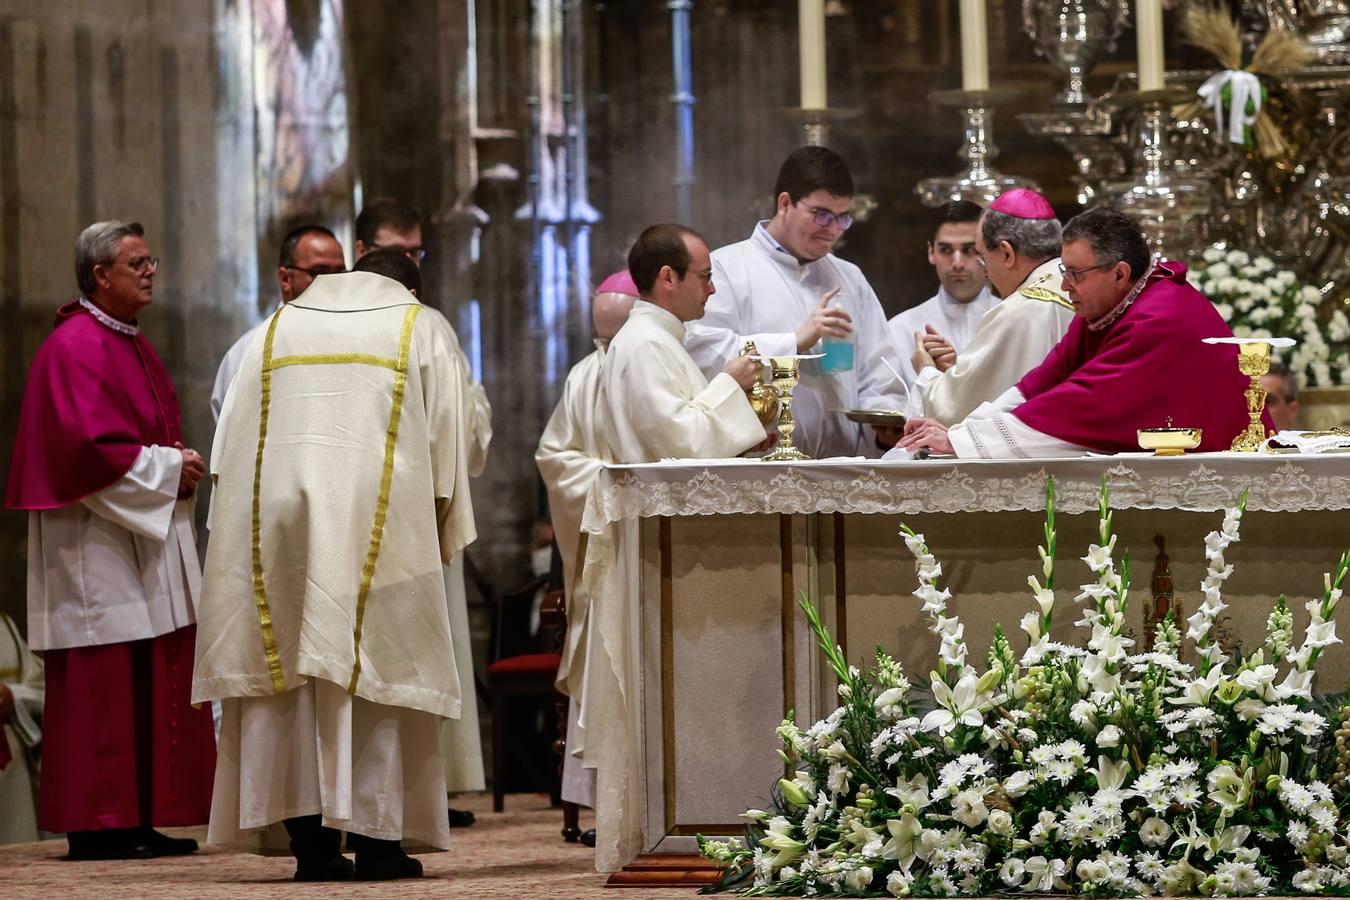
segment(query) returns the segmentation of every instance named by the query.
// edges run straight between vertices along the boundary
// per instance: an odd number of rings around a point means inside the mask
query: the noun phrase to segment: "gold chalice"
[[[1192,450],[1199,446],[1202,440],[1202,429],[1173,427],[1172,419],[1169,415],[1166,427],[1145,429],[1138,429],[1137,434],[1138,443],[1142,448],[1153,450],[1155,456],[1181,456],[1187,450]]]
[[[1261,417],[1267,394],[1261,382],[1261,377],[1269,372],[1271,348],[1290,348],[1296,343],[1293,339],[1281,337],[1267,338],[1206,338],[1203,342],[1209,344],[1237,344],[1239,351],[1238,362],[1241,373],[1251,379],[1244,393],[1249,414],[1249,425],[1234,438],[1229,450],[1237,452],[1257,452],[1267,450],[1267,436]]]
[[[806,460],[811,458],[793,444],[793,436],[796,426],[792,411],[792,394],[799,379],[801,359],[816,358],[812,356],[795,355],[769,358],[773,387],[779,402],[779,413],[777,427],[779,438],[776,448],[769,454],[762,458],[767,461],[781,461]]]

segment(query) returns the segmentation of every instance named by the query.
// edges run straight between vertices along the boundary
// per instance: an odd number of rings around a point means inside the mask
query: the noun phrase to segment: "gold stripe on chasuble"
[[[252,527],[251,540],[254,595],[268,667],[275,693],[280,694],[286,690],[275,639],[262,569],[260,492],[263,461],[269,416],[273,342],[280,316],[284,310],[284,305],[271,319],[266,335],[263,351],[259,432],[255,461],[255,470],[252,491]]]
[[[350,353],[348,354],[321,354],[284,356],[272,360],[270,368],[275,369],[300,365],[369,365],[395,370],[397,366],[397,360],[369,354]]]
[[[348,694],[355,694],[361,670],[360,646],[366,603],[371,587],[382,540],[382,533],[386,522],[396,446],[407,377],[407,368],[413,327],[421,305],[413,305],[407,310],[403,322],[397,361],[394,369],[395,375],[390,416],[386,432],[385,455],[374,521],[358,594],[354,633],[354,662]]]

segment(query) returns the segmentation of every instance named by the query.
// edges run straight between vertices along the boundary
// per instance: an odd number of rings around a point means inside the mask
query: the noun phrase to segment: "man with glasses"
[[[1059,259],[1061,227],[1049,202],[1032,190],[1014,189],[999,196],[979,218],[974,239],[980,264],[1001,300],[981,321],[971,342],[944,371],[934,356],[932,336],[911,335],[912,362],[917,374],[910,410],[912,416],[925,415],[947,425],[960,421],[979,405],[1000,395],[1044,358],[1066,331],[1074,315],[1070,302],[1059,286]]]
[[[305,224],[292,229],[282,240],[279,255],[278,280],[282,306],[303,294],[319,275],[342,273],[346,270],[343,249],[336,237],[329,229],[317,224]],[[213,421],[218,421],[226,394],[249,342],[264,329],[267,323],[266,319],[238,339],[223,358],[214,381],[210,403]]]
[[[399,252],[420,267],[426,256],[419,213],[409,205],[393,197],[379,197],[368,202],[357,216],[355,225],[357,261],[376,250]],[[448,792],[454,794],[483,791],[486,787],[476,696],[471,691],[458,718],[446,720],[442,729],[441,746]],[[492,435],[491,406],[484,387],[474,380],[472,368],[453,327],[446,320],[445,325],[454,338],[454,348],[464,383],[464,416],[468,434],[467,465],[470,476],[476,478],[485,470],[489,445]],[[463,684],[474,685],[474,668],[462,554],[457,554],[445,569],[449,613],[460,680]],[[476,822],[474,812],[448,807],[448,820],[451,827],[468,827]],[[441,317],[441,313],[430,306],[424,312]]]
[[[403,253],[419,266],[426,257],[419,215],[414,209],[401,201],[391,197],[381,197],[373,199],[365,205],[357,217],[355,225],[355,254],[357,259],[369,252],[378,249],[393,249]]]
[[[1076,313],[1069,330],[1041,364],[1027,373],[1018,383],[950,429],[930,419],[908,422],[900,447],[977,458],[1073,456],[1089,451],[1111,453],[1137,451],[1137,429],[1168,426],[1203,429],[1200,451],[1226,450],[1248,422],[1244,392],[1247,380],[1237,369],[1234,346],[1204,344],[1203,338],[1233,336],[1212,303],[1187,283],[1184,264],[1150,257],[1148,245],[1136,222],[1118,211],[1098,208],[1081,213],[1064,227],[1061,280]]]
[[[184,444],[178,400],[167,370],[140,330],[137,315],[152,303],[157,266],[138,223],[107,221],[88,226],[76,242],[76,275],[82,296],[58,310],[55,328],[39,349],[25,386],[6,499],[7,508],[28,511],[28,627],[31,648],[44,653],[46,681],[43,747],[37,824],[42,830],[67,833],[71,860],[144,858],[195,852],[196,841],[163,836],[154,827],[200,825],[209,813],[215,752],[209,712],[189,705],[200,573],[192,521],[195,486],[205,473],[204,459]]]
[[[842,157],[825,147],[807,146],[790,153],[777,176],[774,217],[757,224],[749,239],[718,249],[712,255],[715,294],[709,299],[703,319],[689,324],[684,345],[709,379],[751,339],[764,356],[819,353],[834,341],[851,341],[851,352],[835,358],[804,360],[792,410],[798,424],[794,441],[813,457],[877,455],[899,437],[896,430],[877,431],[850,421],[844,411],[856,408],[904,410],[905,388],[885,364],[899,370],[899,357],[891,341],[881,304],[858,267],[831,254],[833,248],[854,221],[850,212],[854,190],[852,177]]]

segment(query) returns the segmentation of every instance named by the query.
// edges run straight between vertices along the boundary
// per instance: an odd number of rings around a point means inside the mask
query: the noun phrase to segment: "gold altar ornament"
[[[1240,371],[1251,378],[1245,394],[1250,421],[1247,428],[1234,439],[1230,449],[1239,452],[1256,452],[1264,449],[1267,436],[1261,417],[1267,394],[1260,378],[1269,372],[1271,345],[1263,340],[1240,343],[1238,361]]]
[[[747,393],[751,407],[766,431],[773,425],[778,415],[780,406],[778,395],[773,386],[765,382],[762,367],[752,387]],[[741,356],[756,357],[760,356],[754,340],[747,340],[742,350]]]
[[[1138,444],[1145,449],[1153,450],[1155,456],[1182,456],[1186,450],[1192,450],[1199,446],[1202,440],[1202,429],[1195,428],[1173,427],[1172,419],[1169,415],[1166,427],[1145,429],[1138,429],[1137,434]]]
[[[762,458],[766,461],[784,461],[805,460],[812,459],[793,444],[793,434],[796,428],[792,410],[792,393],[799,379],[800,365],[801,360],[818,356],[794,356],[770,357],[772,385],[779,402],[779,412],[777,428],[779,437],[776,448],[769,454]]]

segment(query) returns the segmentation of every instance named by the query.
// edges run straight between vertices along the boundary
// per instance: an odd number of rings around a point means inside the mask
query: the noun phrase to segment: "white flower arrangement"
[[[868,673],[850,666],[805,596],[800,604],[836,677],[843,705],[805,731],[788,716],[777,730],[789,775],[778,782],[773,811],[749,810],[746,842],[698,840],[703,855],[725,867],[722,879],[708,890],[736,890],[747,895],[840,896],[967,896],[1069,892],[1101,896],[1350,892],[1350,818],[1339,812],[1350,803],[1350,752],[1337,737],[1350,734],[1350,705],[1340,710],[1344,723],[1328,724],[1312,700],[1313,667],[1322,648],[1338,642],[1333,618],[1350,565],[1350,550],[1324,579],[1322,595],[1307,603],[1312,620],[1298,643],[1284,596],[1275,603],[1263,646],[1231,658],[1209,634],[1224,607],[1221,588],[1234,569],[1224,556],[1238,539],[1245,498],[1206,539],[1205,599],[1184,636],[1170,616],[1157,627],[1154,650],[1136,654],[1122,629],[1130,584],[1128,554],[1117,569],[1108,490],[1102,481],[1098,540],[1084,558],[1096,577],[1075,598],[1084,605],[1085,650],[1051,642],[1055,543],[1053,483],[1048,484],[1041,578],[1029,579],[1036,608],[1021,621],[1031,643],[1020,658],[998,628],[984,670],[968,661],[960,620],[949,614],[940,569],[922,535],[904,528],[904,541],[916,559],[917,591],[940,644],[938,668],[929,677],[937,708],[921,716],[901,666],[880,649]],[[1182,659],[1185,641],[1192,643],[1198,666]]]
[[[1301,283],[1295,273],[1280,269],[1266,256],[1253,257],[1244,251],[1214,246],[1203,251],[1201,261],[1186,274],[1189,283],[1208,297],[1237,337],[1290,337],[1299,342],[1292,350],[1275,350],[1275,357],[1295,371],[1301,386],[1326,387],[1350,383],[1350,320],[1343,309],[1334,310],[1324,324],[1319,318],[1319,307],[1324,297],[1317,287]]]

